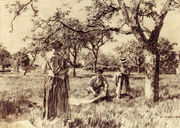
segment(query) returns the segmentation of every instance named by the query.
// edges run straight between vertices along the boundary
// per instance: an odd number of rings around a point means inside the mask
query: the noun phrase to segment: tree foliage
[[[10,52],[9,52],[4,48],[6,47],[3,47],[0,43],[0,66],[2,66],[2,69],[4,72],[5,68],[6,68],[10,66],[11,66],[11,57]]]
[[[12,55],[13,57],[13,61],[17,72],[19,72],[19,69],[20,67],[24,70],[28,67],[30,63],[30,59],[27,53],[22,51],[19,51],[17,52]]]
[[[143,45],[138,42],[133,40],[133,41],[128,42],[119,47],[116,47],[115,50],[118,54],[120,59],[121,58],[127,58],[129,62],[129,64],[132,68],[136,68],[135,70],[140,72],[144,71],[144,59],[145,57],[143,51]],[[158,48],[160,56],[160,73],[175,73],[175,71],[178,65],[177,55],[175,51],[174,50],[174,45],[176,45],[176,43],[172,43],[168,40],[164,38],[160,38],[158,45]]]
[[[177,66],[178,68],[178,61],[176,52],[174,50],[174,45],[177,45],[177,43],[172,43],[168,40],[164,38],[161,38],[159,41],[158,47],[160,54],[160,73],[175,73],[176,71]]]
[[[85,36],[87,43],[85,44],[85,48],[86,48],[91,52],[92,52],[94,60],[94,72],[96,72],[96,71],[98,60],[99,51],[102,46],[109,41],[112,41],[113,37],[112,39],[112,35],[111,31],[107,30],[103,30],[99,29],[100,30],[93,31],[86,34]]]
[[[81,50],[82,49],[84,45],[84,41],[83,40],[84,38],[82,33],[78,33],[67,28],[64,28],[63,31],[59,32],[60,35],[60,32],[62,36],[59,37],[59,38],[64,45],[64,50],[67,51],[66,53],[68,57],[68,59],[67,59],[69,63],[73,68],[73,75],[75,78],[76,74],[76,68],[78,65],[78,60]],[[77,29],[82,29],[84,27],[79,20],[77,20],[73,19],[69,25],[69,27],[71,27]]]
[[[98,58],[98,64],[105,66],[109,67],[107,66],[114,67],[119,67],[121,65],[119,56],[116,56],[110,53],[108,55],[104,53],[100,53],[99,57]]]

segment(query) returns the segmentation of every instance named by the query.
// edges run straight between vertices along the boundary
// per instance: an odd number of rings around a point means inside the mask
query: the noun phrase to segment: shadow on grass
[[[8,116],[15,116],[15,118],[18,118],[18,116],[22,115],[22,114],[30,112],[29,108],[35,107],[36,105],[36,103],[34,103],[31,101],[30,101],[23,96],[21,96],[16,100],[11,100],[13,101],[7,100],[1,100],[0,103],[0,120],[4,119],[7,120]]]

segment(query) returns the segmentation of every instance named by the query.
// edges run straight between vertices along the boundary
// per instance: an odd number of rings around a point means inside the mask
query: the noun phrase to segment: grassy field
[[[116,95],[115,94],[115,87],[112,81],[113,72],[105,72],[105,76],[107,76],[110,86],[110,91],[111,99],[108,101],[102,101],[98,103],[90,104],[85,104],[75,105],[74,102],[71,106],[72,121],[67,125],[61,122],[61,120],[56,120],[48,123],[47,127],[56,128],[68,127],[73,128],[179,128],[180,126],[180,84],[180,76],[176,75],[160,75],[160,100],[158,103],[154,103],[146,102],[144,98],[144,76],[141,74],[132,74],[130,80],[130,85],[133,97],[133,100],[126,97],[118,100],[112,96]],[[7,125],[19,121],[27,121],[34,126],[40,128],[42,123],[42,112],[43,90],[44,77],[41,73],[35,72],[37,73],[28,73],[25,77],[21,74],[9,73],[1,73],[0,76],[0,128],[13,127],[13,125]],[[88,83],[90,79],[94,74],[86,71],[79,70],[77,72],[78,77],[74,78],[70,78],[70,99],[76,99],[76,101],[80,101],[87,98],[91,98],[91,95],[88,94],[86,90]],[[70,71],[70,76],[72,74]]]

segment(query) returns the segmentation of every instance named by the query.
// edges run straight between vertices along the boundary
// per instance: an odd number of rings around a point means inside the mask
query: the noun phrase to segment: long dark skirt
[[[44,112],[43,114],[44,118],[48,119],[52,119],[56,117],[60,118],[65,119],[65,120],[70,118],[70,112],[69,99],[68,101],[69,95],[68,96],[69,86],[69,80],[68,76],[64,77],[66,78],[64,79],[53,77],[48,76],[47,78],[46,76],[44,87],[44,100],[43,104],[44,108]]]
[[[122,90],[123,86],[124,81],[125,82],[126,92],[127,93],[129,93],[130,89],[129,84],[129,76],[125,74],[122,74],[121,79],[121,85],[120,90]]]

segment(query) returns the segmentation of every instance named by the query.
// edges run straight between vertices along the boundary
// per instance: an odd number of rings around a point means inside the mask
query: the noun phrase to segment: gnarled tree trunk
[[[78,55],[75,49],[74,51],[75,53],[73,57],[74,57],[73,64],[73,77],[76,77],[76,72],[77,60]]]
[[[145,50],[144,49],[145,61],[145,74],[146,72],[145,79],[145,97],[150,100],[157,101],[159,98],[159,65],[160,57],[158,52],[157,51],[154,55],[151,51]]]
[[[93,53],[94,57],[94,61],[93,72],[96,73],[97,69],[98,56],[99,48],[98,49],[94,49]]]
[[[16,72],[19,73],[20,71],[19,72],[20,65],[18,63],[16,66]]]
[[[76,77],[76,64],[73,68],[73,77]]]
[[[94,63],[94,67],[93,70],[94,68],[93,72],[96,73],[97,69],[97,57],[95,57]]]

